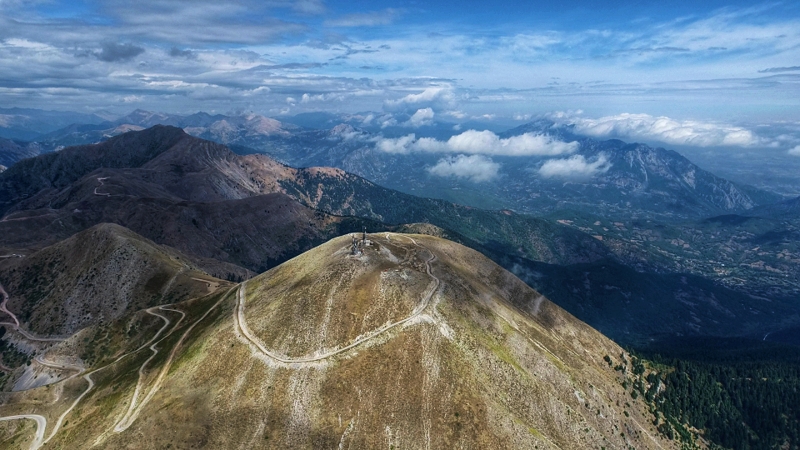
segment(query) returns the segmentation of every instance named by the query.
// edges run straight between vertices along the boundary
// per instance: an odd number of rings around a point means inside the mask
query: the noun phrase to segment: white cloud
[[[424,108],[416,111],[403,125],[410,127],[417,128],[421,126],[430,125],[433,123],[433,119],[435,114],[432,108]]]
[[[415,142],[415,135],[410,133],[409,135],[393,139],[380,139],[376,144],[376,148],[381,151],[388,153],[402,154],[406,154],[410,152],[409,148]]]
[[[442,109],[454,109],[456,98],[452,86],[436,86],[434,87],[428,87],[419,93],[409,94],[399,99],[384,101],[384,109],[387,111],[395,111],[416,110],[420,109],[424,107]]]
[[[576,142],[565,143],[550,136],[530,133],[503,139],[491,131],[486,130],[482,131],[468,130],[445,141],[441,141],[433,138],[416,138],[414,134],[394,139],[381,139],[378,143],[378,148],[385,151],[384,148],[390,149],[394,153],[407,153],[414,152],[482,154],[502,156],[521,156],[544,155],[551,156],[572,153],[577,150],[580,145]]]
[[[609,170],[611,166],[605,154],[601,153],[595,161],[591,162],[587,161],[583,155],[575,155],[569,158],[548,160],[542,165],[538,172],[542,177],[549,178],[584,179],[589,178],[599,173],[603,173]]]
[[[134,94],[142,97],[142,108],[179,112],[248,108],[275,115],[284,107],[287,95],[298,100],[291,112],[317,111],[324,102],[336,102],[335,110],[348,112],[381,110],[410,116],[420,109],[433,108],[438,119],[458,110],[458,121],[487,111],[502,116],[519,111],[538,115],[555,108],[589,107],[597,118],[608,104],[641,105],[679,117],[693,116],[705,121],[730,115],[755,123],[760,121],[764,105],[785,105],[790,118],[797,119],[792,101],[800,76],[795,72],[758,72],[767,68],[794,68],[800,46],[800,21],[795,14],[761,14],[750,9],[727,8],[708,14],[680,18],[668,16],[637,22],[636,26],[571,27],[569,32],[530,31],[520,35],[514,28],[486,34],[469,22],[452,22],[438,33],[404,20],[377,34],[320,26],[327,19],[343,25],[380,25],[391,18],[387,10],[339,16],[331,9],[325,17],[311,18],[294,13],[324,13],[324,0],[244,0],[235,2],[158,0],[83,2],[85,14],[64,19],[61,3],[38,0],[0,0],[0,80],[0,105],[48,108],[123,108],[116,98]],[[88,56],[101,53],[102,42],[128,43],[146,51],[132,59],[120,59],[106,51],[110,64]],[[147,81],[185,81],[181,88],[161,89]],[[253,99],[251,92],[262,85],[273,92]]]
[[[305,93],[301,96],[300,103],[304,104],[308,104],[314,102],[323,102],[342,101],[351,96],[356,94],[352,93],[328,93],[316,94],[312,95]]]
[[[789,154],[795,156],[800,156],[800,145],[798,145],[793,148],[789,150],[788,151]]]
[[[136,103],[141,102],[143,101],[143,97],[135,95],[128,95],[130,96],[125,96],[121,98],[120,97],[120,102],[125,103]]]
[[[476,182],[488,181],[497,177],[500,168],[500,164],[493,162],[490,158],[480,155],[462,155],[440,159],[437,164],[426,169],[431,174],[443,177],[451,177],[464,178]]]
[[[445,114],[450,116],[456,119],[464,119],[468,117],[468,116],[469,115],[462,111],[456,110],[452,110],[454,111],[446,111]]]
[[[594,119],[582,117],[566,113],[555,113],[550,116],[556,123],[565,124],[573,124],[577,133],[595,137],[614,137],[653,140],[669,144],[701,147],[724,146],[750,147],[757,146],[769,146],[771,142],[760,137],[748,129],[723,123],[692,121],[680,121],[664,116],[657,117],[646,114],[634,114],[626,113]]]
[[[392,126],[396,126],[398,122],[397,121],[393,116],[387,114],[380,117],[376,120],[379,122],[382,129],[385,128]]]

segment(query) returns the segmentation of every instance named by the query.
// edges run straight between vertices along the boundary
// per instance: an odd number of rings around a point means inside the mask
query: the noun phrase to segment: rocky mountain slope
[[[786,201],[754,208],[752,211],[748,211],[747,215],[770,218],[795,220],[800,219],[800,196]]]
[[[104,223],[78,233],[63,241],[21,258],[5,258],[0,261],[0,281],[9,294],[8,306],[28,330],[40,335],[69,336],[88,326],[107,323],[132,312],[162,303],[171,303],[193,297],[205,292],[208,276],[191,264],[186,256],[169,248],[162,247],[118,225]]]
[[[352,256],[350,236],[335,239],[232,289],[223,289],[207,297],[170,306],[156,352],[141,351],[127,354],[137,347],[122,345],[116,359],[106,358],[62,382],[4,396],[0,415],[35,419],[41,430],[21,424],[35,421],[9,421],[0,428],[2,443],[12,446],[127,448],[132,441],[147,448],[336,448],[454,448],[677,448],[677,442],[663,439],[656,430],[658,423],[641,400],[632,399],[621,383],[626,378],[607,363],[631,360],[618,346],[556,306],[480,254],[452,242],[419,235],[376,234],[360,255]]]
[[[0,290],[3,297],[0,313],[0,391],[17,391],[30,389],[68,379],[92,365],[119,356],[118,351],[129,346],[141,346],[163,325],[151,320],[159,306],[202,296],[228,283],[200,271],[184,254],[167,247],[160,246],[118,225],[101,224],[76,234],[69,238],[31,254],[3,254],[0,260]]]
[[[151,159],[172,147],[186,135],[180,130],[168,127],[157,127],[145,134],[126,134],[101,145],[91,145],[72,147],[56,153],[50,153],[23,161],[4,173],[0,185],[0,213],[5,213],[11,206],[35,195],[47,195],[62,189],[99,167],[116,168],[134,168],[139,167]]]
[[[39,155],[42,151],[41,146],[36,143],[19,143],[11,140],[0,138],[0,164],[8,168],[20,160]]]

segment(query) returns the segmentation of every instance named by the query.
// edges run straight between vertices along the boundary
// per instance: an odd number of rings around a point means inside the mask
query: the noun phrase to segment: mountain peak
[[[351,428],[344,438],[345,445],[361,448],[376,448],[386,429],[391,429],[396,448],[477,446],[491,440],[493,448],[541,448],[553,444],[561,448],[586,448],[590,442],[605,440],[610,447],[621,448],[627,444],[618,429],[642,430],[629,437],[636,448],[658,448],[659,437],[648,434],[650,416],[643,404],[626,398],[613,370],[602,360],[605,355],[618,355],[624,352],[606,338],[557,307],[527,285],[480,254],[453,242],[429,236],[380,233],[367,235],[366,245],[356,236],[360,249],[354,256],[350,234],[336,238],[241,285],[234,314],[236,331],[249,345],[249,357],[260,360],[257,364],[278,372],[271,385],[291,386],[292,371],[306,374],[303,395],[315,407],[304,410],[312,424],[329,424],[337,429]],[[269,416],[291,417],[290,410],[298,397],[279,388],[258,403]],[[289,448],[311,446],[310,436],[286,431],[297,426],[291,419],[285,424],[269,424],[264,433],[282,440],[279,445]],[[342,425],[328,421],[335,411],[344,411]],[[577,421],[591,433],[566,432]],[[617,407],[619,398],[631,407]]]

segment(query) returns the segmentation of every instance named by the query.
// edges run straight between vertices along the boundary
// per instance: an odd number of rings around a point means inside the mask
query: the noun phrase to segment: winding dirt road
[[[431,253],[431,257],[425,262],[427,275],[431,277],[433,281],[426,290],[419,305],[413,310],[411,315],[399,321],[383,326],[356,340],[345,347],[319,355],[313,355],[293,358],[268,350],[260,339],[254,335],[247,325],[245,317],[245,300],[246,282],[241,283],[237,292],[237,301],[233,316],[236,329],[243,336],[264,355],[279,362],[286,364],[300,364],[317,362],[344,353],[397,327],[414,320],[423,313],[430,303],[431,299],[440,286],[441,280],[433,275],[431,269],[431,263],[436,260],[436,256],[428,249],[418,244],[413,238],[408,237],[414,245]]]
[[[144,398],[138,405],[131,408],[115,426],[113,431],[118,433],[124,431],[133,424],[144,407],[153,397],[162,385],[176,355],[178,350],[186,338],[195,326],[202,321],[230,295],[234,288],[232,288],[227,292],[198,319],[189,326],[172,349],[159,374],[150,390]],[[183,314],[183,312],[178,310],[167,308],[163,306],[158,309],[177,312]],[[177,324],[176,325],[161,341],[165,339],[175,331]],[[152,355],[145,364],[154,356]],[[140,375],[143,373],[140,368]],[[151,345],[151,350],[155,351]]]
[[[24,337],[30,341],[49,342],[61,342],[65,340],[61,338],[41,338],[32,335],[22,328],[20,327],[20,323],[16,315],[11,312],[7,309],[7,304],[9,296],[1,284],[0,285],[0,294],[3,298],[2,303],[0,303],[0,311],[10,316],[14,323],[6,322],[0,322],[0,326],[7,325],[12,327]]]
[[[104,196],[109,197],[112,195],[109,193],[100,193],[96,190],[100,187],[104,186],[104,180],[108,179],[110,177],[98,177],[97,180],[100,184],[100,186],[96,187],[94,190],[94,194],[100,196]]]
[[[33,443],[31,443],[30,450],[37,450],[43,444],[45,428],[46,428],[46,420],[43,416],[34,414],[25,414],[23,415],[17,415],[2,417],[0,417],[0,421],[5,421],[25,419],[35,420],[37,427]]]
[[[62,425],[65,418],[78,404],[92,389],[94,387],[94,383],[90,376],[92,374],[86,374],[83,378],[88,382],[88,386],[81,395],[78,396],[67,410],[64,411],[58,418],[49,436],[44,442],[45,443],[49,442],[57,433]],[[46,427],[46,420],[45,425]]]
[[[20,420],[27,419],[36,421],[37,429],[35,437],[30,448],[36,450],[56,436],[65,419],[93,388],[95,384],[91,375],[107,368],[149,346],[153,353],[143,364],[139,370],[140,379],[137,385],[131,405],[123,418],[114,428],[115,432],[124,431],[135,421],[144,405],[152,398],[163,382],[179,347],[188,335],[191,330],[225,299],[232,293],[233,287],[187,329],[173,348],[169,357],[150,391],[144,399],[136,405],[136,401],[142,388],[145,367],[155,356],[158,352],[155,346],[171,335],[178,327],[186,314],[182,311],[164,305],[147,309],[146,312],[162,319],[165,323],[150,340],[138,348],[120,356],[108,364],[84,374],[85,369],[77,365],[47,361],[41,355],[35,358],[36,362],[44,366],[60,370],[73,370],[77,372],[61,382],[83,375],[89,385],[57,419],[48,437],[44,439],[45,432],[47,427],[47,419],[43,416],[36,414],[28,414],[0,417],[0,421]],[[13,327],[30,340],[41,341],[60,341],[64,339],[38,338],[30,335],[19,328],[19,322],[15,315],[6,309],[8,294],[0,284],[0,292],[3,296],[3,301],[0,305],[0,311],[4,312],[10,316],[15,323],[0,323],[0,325],[8,325]],[[165,311],[170,311],[180,314],[181,318],[177,321],[170,331],[160,339],[159,338],[164,331],[172,322],[165,316],[154,312],[156,308]]]
[[[150,342],[153,342],[149,347],[152,353],[150,357],[142,364],[138,371],[139,378],[127,410],[124,416],[115,424],[114,431],[119,432],[123,431],[129,427],[133,421],[133,416],[137,409],[137,401],[144,384],[145,375],[144,370],[149,363],[158,353],[156,345],[162,341],[154,342],[163,331],[171,324],[171,321],[165,316],[154,311],[155,308],[148,308],[145,312],[160,318],[164,321],[164,325],[160,328],[154,337]],[[169,336],[179,325],[181,321],[186,317],[184,312],[173,309],[169,309],[162,306],[157,309],[179,312],[182,316],[176,323],[171,332],[165,338]]]
[[[55,437],[66,418],[94,387],[91,375],[115,364],[121,360],[148,347],[153,353],[142,365],[139,370],[139,379],[129,406],[122,418],[115,424],[113,431],[118,433],[126,430],[135,422],[139,414],[161,387],[181,346],[195,326],[201,322],[226,299],[236,288],[232,287],[199,318],[188,327],[175,344],[147,394],[139,401],[144,389],[145,368],[159,352],[156,346],[174,333],[187,315],[182,311],[164,305],[147,309],[146,312],[163,320],[164,324],[149,341],[137,349],[122,355],[108,364],[85,374],[83,368],[76,365],[52,362],[37,356],[36,361],[45,366],[63,370],[73,370],[77,372],[68,379],[82,375],[89,385],[57,419],[47,439],[44,438],[48,419],[38,414],[28,414],[0,417],[0,421],[29,419],[37,422],[37,431],[30,449],[35,450]],[[436,260],[436,256],[411,238],[406,237],[416,246],[428,251],[432,256],[425,261],[427,274],[433,280],[422,296],[421,302],[408,317],[380,328],[342,348],[322,354],[297,358],[291,358],[269,351],[247,326],[244,313],[246,282],[239,284],[234,315],[234,323],[239,332],[260,351],[265,355],[277,361],[288,364],[314,363],[344,353],[420,316],[428,307],[434,294],[442,282],[432,274],[431,264]],[[3,323],[14,327],[27,338],[38,341],[59,341],[63,339],[39,338],[30,335],[19,328],[19,322],[15,315],[6,309],[8,295],[0,285],[0,294],[4,295],[0,310],[10,316],[15,323]],[[156,312],[156,309],[178,313],[182,316],[167,333],[161,336],[172,323],[169,318]]]
[[[84,368],[81,366],[76,365],[67,363],[58,363],[51,361],[45,360],[41,355],[35,357],[34,360],[38,363],[44,366],[64,371],[76,370],[77,374],[69,378],[74,377],[83,372]]]

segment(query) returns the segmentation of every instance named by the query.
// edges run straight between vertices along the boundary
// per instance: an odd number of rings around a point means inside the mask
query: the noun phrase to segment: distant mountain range
[[[137,110],[121,118],[100,123],[75,124],[37,137],[36,144],[6,144],[0,164],[7,166],[37,151],[42,153],[73,145],[99,142],[128,131],[148,128],[157,124],[179,127],[191,135],[225,144],[239,154],[266,153],[284,163],[297,167],[323,166],[340,168],[384,186],[415,195],[438,198],[471,206],[494,209],[512,209],[520,212],[543,215],[562,210],[573,210],[626,219],[654,217],[670,221],[702,218],[721,214],[740,213],[757,206],[775,203],[784,200],[779,195],[724,179],[700,168],[676,152],[640,144],[630,144],[617,140],[600,141],[573,134],[571,129],[542,119],[498,134],[501,139],[527,134],[548,136],[566,142],[577,142],[577,150],[560,158],[581,158],[581,164],[598,164],[599,170],[587,177],[575,178],[540,175],[543,165],[556,158],[549,156],[492,156],[493,162],[500,167],[498,176],[476,182],[464,178],[434,175],[431,170],[445,155],[425,152],[385,153],[375,144],[380,140],[414,131],[404,127],[384,128],[373,124],[364,125],[364,115],[306,114],[292,118],[293,123],[251,114],[229,116],[198,113],[186,116]],[[444,140],[459,132],[440,124],[428,130],[428,135]],[[325,129],[303,128],[310,125],[332,127]]]
[[[106,121],[111,117],[108,115],[86,114],[69,111],[47,111],[35,109],[15,108],[0,108],[0,138],[27,141],[39,140],[42,135],[58,130],[73,124],[98,124]]]
[[[771,304],[748,304],[748,297],[697,277],[639,274],[629,269],[603,242],[571,226],[503,210],[483,210],[434,199],[415,197],[375,185],[365,179],[334,168],[293,169],[261,154],[237,155],[224,146],[187,135],[181,129],[159,125],[146,130],[126,133],[95,145],[73,147],[22,161],[0,175],[0,210],[5,215],[0,222],[0,247],[11,253],[27,254],[103,222],[117,223],[157,243],[175,248],[187,256],[193,265],[211,274],[244,278],[263,271],[339,234],[361,230],[401,230],[408,223],[429,223],[435,227],[411,229],[444,236],[480,250],[594,326],[623,341],[638,342],[655,333],[734,334],[753,333],[776,324],[773,314],[780,314],[788,324],[800,316],[784,299],[776,298]],[[652,314],[658,311],[674,311],[668,320],[652,321]],[[587,281],[569,289],[577,270]],[[620,304],[620,309],[596,305],[597,299]],[[657,300],[650,293],[654,288],[664,295]],[[722,317],[714,304],[726,312]]]
[[[554,157],[532,156],[492,156],[493,161],[501,165],[500,176],[494,179],[477,182],[452,177],[444,178],[431,174],[429,170],[443,155],[423,153],[385,153],[372,144],[378,138],[363,131],[347,126],[339,126],[330,130],[308,131],[292,134],[288,139],[276,139],[263,151],[291,165],[304,166],[324,165],[338,167],[389,187],[418,195],[431,196],[481,207],[510,208],[522,212],[544,215],[559,210],[572,209],[609,217],[628,218],[658,217],[662,219],[681,220],[741,211],[782,200],[781,196],[728,181],[698,167],[676,152],[640,144],[628,144],[618,140],[600,141],[576,136],[548,122],[540,121],[502,133],[500,139],[529,134],[552,136],[567,142],[579,142],[578,151],[563,158],[579,156],[586,162],[603,160],[605,169],[586,179],[546,178],[538,174],[544,163]]]
[[[12,140],[0,138],[0,165],[5,166],[6,168],[11,166],[20,160],[33,157],[43,153],[41,145],[35,142],[30,143],[20,142],[16,142]]]

